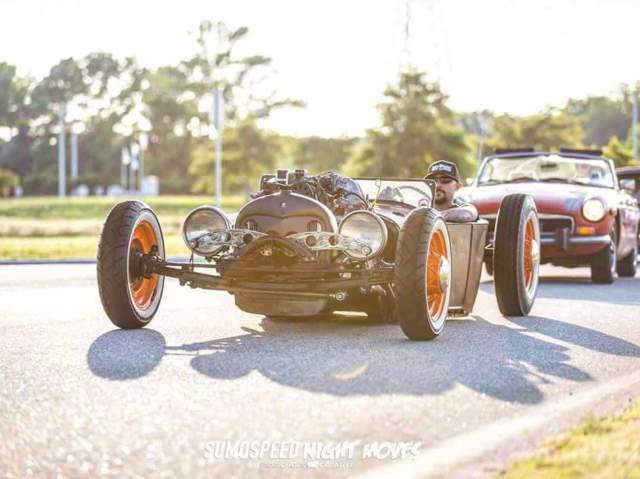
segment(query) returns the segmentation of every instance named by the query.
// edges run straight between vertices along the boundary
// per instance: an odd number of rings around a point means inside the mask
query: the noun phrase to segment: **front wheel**
[[[593,283],[602,284],[610,284],[614,282],[616,269],[616,243],[615,228],[612,227],[610,234],[610,241],[608,245],[593,256],[591,262],[591,278]]]
[[[493,258],[495,262],[493,266],[496,296],[501,313],[506,316],[526,316],[530,311],[534,302],[538,284],[540,257],[540,234],[539,223],[535,203],[530,196],[522,194],[513,194],[505,197],[502,201],[496,222]]]
[[[163,258],[165,254],[162,232],[157,217],[147,205],[139,201],[124,201],[112,208],[105,221],[98,246],[97,263],[97,277],[99,293],[104,310],[113,324],[124,329],[134,329],[146,326],[158,310],[164,286],[164,276],[146,273],[142,268],[141,255],[152,253]]]
[[[394,273],[394,285],[399,323],[404,333],[412,340],[428,340],[437,337],[443,330],[448,311],[451,288],[451,246],[446,224],[443,218],[434,210],[426,208],[417,208],[408,215],[401,229],[396,250],[396,263]]]
[[[637,253],[638,255],[637,244],[630,253],[624,258],[617,262],[617,272],[620,277],[633,277],[636,275],[637,267]]]

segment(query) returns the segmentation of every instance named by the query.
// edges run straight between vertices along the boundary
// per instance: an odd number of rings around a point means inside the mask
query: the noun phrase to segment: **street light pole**
[[[138,173],[139,179],[139,191],[142,192],[144,184],[144,153],[146,152],[148,145],[148,135],[144,132],[139,135],[140,154],[139,152],[139,169]]]
[[[130,153],[126,146],[121,149],[121,185],[124,190],[128,190],[128,167],[131,161]]]
[[[131,189],[135,190],[139,182],[139,163],[140,147],[138,143],[134,142],[130,145],[131,158],[130,169],[132,173],[132,178],[130,188]]]
[[[65,156],[66,152],[65,137],[65,124],[66,108],[64,104],[59,104],[59,124],[58,153],[58,195],[60,198],[64,198],[66,194],[66,160]]]
[[[78,176],[78,135],[76,131],[75,132],[72,127],[71,140],[71,149],[70,153],[71,157],[71,177],[74,181]]]

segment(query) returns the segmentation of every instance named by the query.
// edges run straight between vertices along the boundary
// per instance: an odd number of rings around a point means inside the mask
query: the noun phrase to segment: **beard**
[[[436,190],[436,191],[434,199],[435,204],[440,206],[445,205],[449,202],[448,201],[447,194],[441,190],[437,189]]]

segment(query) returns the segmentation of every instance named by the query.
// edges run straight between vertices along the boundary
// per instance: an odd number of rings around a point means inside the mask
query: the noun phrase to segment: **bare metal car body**
[[[398,323],[408,339],[431,340],[442,332],[447,316],[471,313],[478,291],[489,223],[482,219],[466,223],[448,223],[433,206],[434,183],[424,179],[396,178],[349,178],[332,171],[313,176],[302,170],[279,170],[276,175],[262,175],[259,189],[232,220],[219,208],[205,205],[190,211],[183,224],[183,237],[192,254],[190,261],[167,261],[161,227],[157,216],[146,204],[132,199],[115,205],[105,221],[98,248],[98,286],[103,306],[112,323],[127,330],[146,326],[157,312],[166,277],[176,278],[182,286],[229,292],[240,310],[267,316],[308,316],[345,311],[364,312],[369,318]],[[524,194],[505,197],[496,229],[496,240],[492,246],[496,254],[496,299],[503,315],[527,316],[536,296],[539,259],[539,225],[533,200]],[[194,262],[194,254],[206,260]]]

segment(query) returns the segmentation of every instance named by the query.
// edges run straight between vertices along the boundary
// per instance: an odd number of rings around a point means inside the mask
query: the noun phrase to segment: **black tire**
[[[534,302],[538,284],[540,257],[540,232],[537,211],[534,201],[529,195],[519,194],[513,194],[505,197],[502,201],[496,222],[494,239],[493,265],[496,296],[499,308],[502,314],[506,316],[527,316]]]
[[[615,229],[613,226],[610,235],[611,240],[609,245],[591,257],[591,278],[593,283],[600,284],[609,284],[613,283],[615,279],[616,265],[617,261],[616,254],[616,240]]]
[[[435,210],[427,208],[417,208],[410,213],[401,228],[396,251],[396,263],[394,271],[394,285],[399,323],[406,336],[413,340],[427,340],[434,339],[442,332],[448,311],[450,294],[451,264],[451,246],[445,221]],[[431,270],[437,272],[428,278],[428,260],[432,261]],[[428,293],[435,299],[429,300]],[[431,281],[431,285],[427,287],[427,281]],[[444,254],[436,253],[441,250]]]
[[[136,262],[136,252],[149,253],[155,244],[157,256],[164,257],[165,251],[162,233],[157,217],[147,205],[139,201],[125,201],[114,206],[108,215],[103,226],[98,247],[97,260],[97,277],[99,293],[104,310],[113,324],[124,329],[135,329],[144,327],[151,321],[158,309],[162,295],[164,283],[164,276],[158,275],[143,276],[138,260]]]
[[[637,245],[635,245],[633,249],[626,257],[621,260],[617,262],[617,272],[620,277],[635,277],[637,270]]]
[[[493,276],[494,274],[493,261],[493,257],[491,257],[491,258],[484,261],[485,269],[486,273],[490,276]]]

